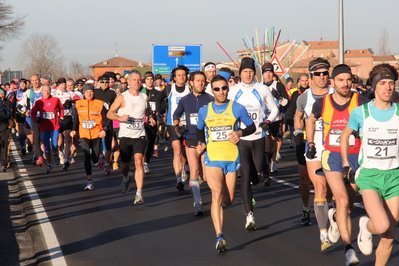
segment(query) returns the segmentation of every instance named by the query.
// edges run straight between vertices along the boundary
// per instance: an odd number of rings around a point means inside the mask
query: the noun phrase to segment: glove
[[[353,131],[352,134],[355,138],[360,138],[360,134],[359,131]]]
[[[61,117],[58,121],[59,126],[62,127],[64,126],[64,119],[61,119]]]
[[[280,94],[274,89],[272,89],[271,93],[275,99],[279,99],[280,98]]]
[[[64,108],[67,109],[71,109],[72,108],[72,104],[73,102],[72,101],[68,99],[68,101],[67,99],[63,105]]]
[[[22,115],[24,115],[26,110],[26,107],[25,107],[20,104],[19,103],[16,107],[16,110]]]
[[[300,129],[298,129],[293,132],[294,136],[294,140],[295,144],[299,146],[303,143],[304,139],[304,134],[302,130]]]
[[[268,131],[269,127],[271,123],[271,122],[267,120],[265,121],[260,123],[259,125],[260,129],[261,127],[263,131]]]
[[[40,123],[42,120],[42,118],[40,117],[36,117],[35,121],[36,123]]]
[[[315,157],[316,153],[316,149],[315,145],[310,145],[309,144],[308,149],[306,153],[306,157],[309,159],[314,159],[316,156]]]
[[[342,173],[342,177],[347,184],[347,182],[354,183],[355,183],[353,170],[350,166],[347,166],[343,167]]]
[[[187,130],[185,126],[176,125],[174,129],[174,131],[177,136],[177,137],[181,138],[183,135],[184,137],[184,135],[186,131]]]

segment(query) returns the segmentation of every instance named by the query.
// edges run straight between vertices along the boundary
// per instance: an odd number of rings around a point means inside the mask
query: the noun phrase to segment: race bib
[[[190,124],[193,125],[197,125],[198,119],[198,113],[191,113],[190,116]]]
[[[149,102],[150,106],[150,108],[154,113],[156,110],[156,103],[154,102]]]
[[[317,120],[315,123],[315,131],[322,131],[323,127],[323,123],[322,120]]]
[[[227,141],[228,140],[228,136],[232,131],[232,126],[217,126],[213,127],[210,127],[210,130],[212,141],[213,142]]]
[[[82,123],[82,127],[85,129],[91,129],[95,127],[96,125],[95,120],[83,120]]]
[[[180,122],[184,125],[186,124],[186,114],[184,111],[180,118]]]
[[[331,129],[330,131],[328,143],[329,143],[329,146],[334,147],[340,147],[340,140],[341,134],[343,130],[339,129]],[[355,146],[355,137],[352,135],[350,135],[349,140],[349,146],[351,147]]]
[[[72,114],[72,110],[70,109],[64,109],[64,116],[71,116]]]
[[[369,138],[368,140],[366,154],[367,158],[374,159],[382,160],[387,159],[393,159],[397,158],[397,139],[375,139]]]
[[[142,118],[137,118],[129,117],[128,121],[127,122],[128,124],[127,128],[133,130],[138,130],[142,129],[142,128],[144,124],[144,122]]]
[[[44,112],[43,115],[43,119],[47,119],[50,120],[55,118],[55,113],[53,112]]]

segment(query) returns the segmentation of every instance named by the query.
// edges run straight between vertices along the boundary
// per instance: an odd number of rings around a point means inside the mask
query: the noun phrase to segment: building
[[[102,75],[106,72],[110,72],[119,73],[123,76],[124,71],[129,71],[136,67],[142,66],[142,64],[136,61],[117,56],[114,57],[106,60],[92,65],[90,66],[92,69],[92,76],[96,79]]]

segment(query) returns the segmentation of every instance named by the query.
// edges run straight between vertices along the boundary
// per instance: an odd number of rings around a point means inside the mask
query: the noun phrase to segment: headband
[[[231,75],[231,73],[223,71],[219,71],[219,73],[218,74],[222,76],[228,81],[230,79]]]
[[[274,68],[268,67],[266,67],[262,69],[262,74],[268,71],[275,73],[274,72]]]
[[[212,69],[216,70],[216,66],[214,64],[211,64],[207,65],[204,69],[205,72]]]
[[[390,79],[394,81],[396,80],[394,74],[390,72],[382,72],[384,73],[380,73],[374,76],[372,80],[373,81],[372,83],[372,87],[375,89],[378,82],[383,79]]]
[[[328,69],[329,69],[330,66],[328,64],[324,63],[318,63],[314,65],[308,70],[310,71],[314,71],[325,68]]]

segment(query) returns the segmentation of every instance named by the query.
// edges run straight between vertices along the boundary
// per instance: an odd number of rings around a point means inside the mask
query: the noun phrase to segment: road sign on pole
[[[270,62],[271,62],[271,63],[274,67],[274,73],[277,74],[284,74],[286,73],[284,68],[281,63],[277,57],[277,55],[273,55],[273,56]]]
[[[178,65],[183,65],[189,68],[190,72],[195,71],[201,71],[202,44],[185,45],[187,44],[153,44],[152,47],[152,70],[154,74],[160,74],[169,81],[172,70]]]

